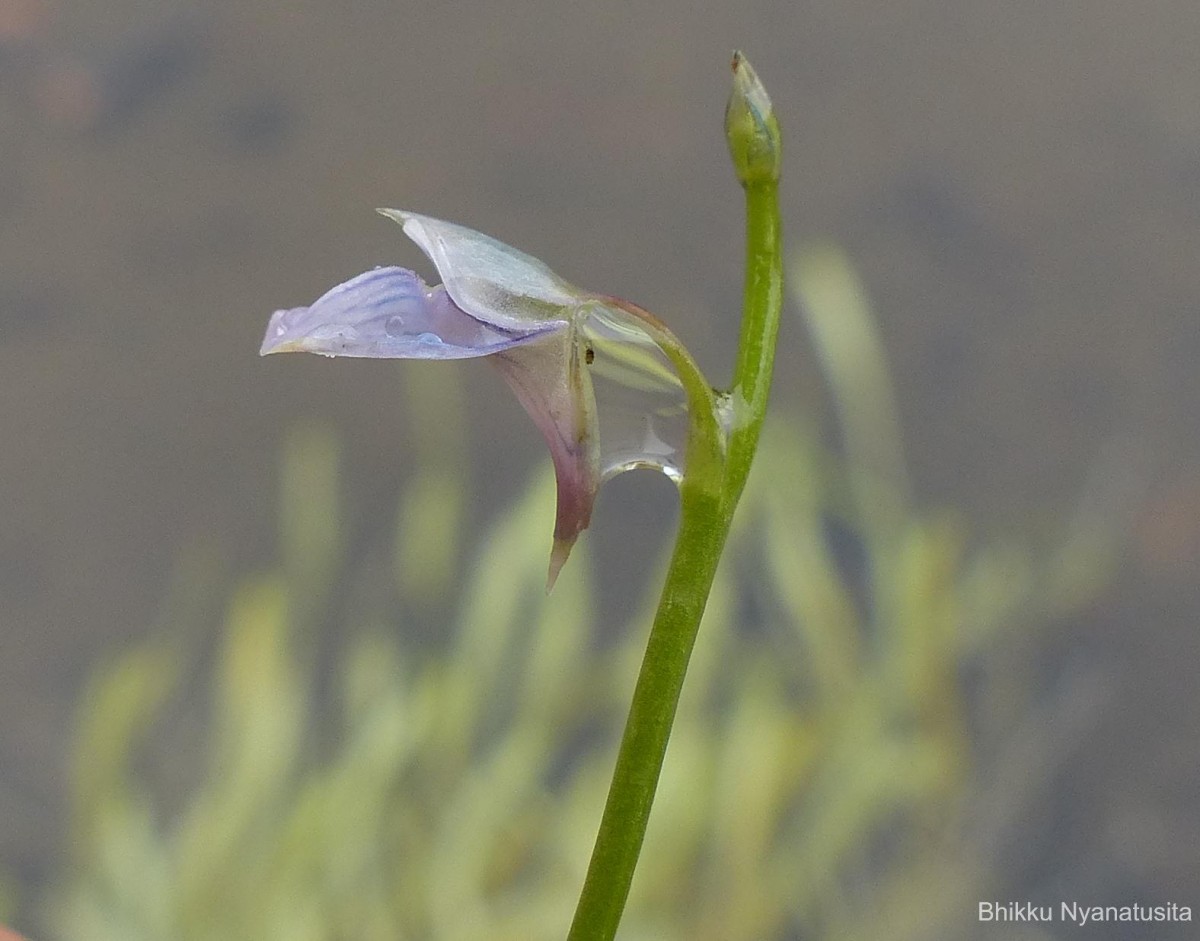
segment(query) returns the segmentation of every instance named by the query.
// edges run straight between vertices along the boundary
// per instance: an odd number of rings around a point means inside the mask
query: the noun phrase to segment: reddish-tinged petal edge
[[[593,505],[601,480],[598,438],[596,434],[595,404],[591,384],[581,364],[582,340],[572,328],[552,333],[533,342],[502,352],[488,360],[496,366],[540,431],[550,451],[556,472],[557,504],[554,537],[547,582],[547,592],[551,589],[578,536],[589,524]]]

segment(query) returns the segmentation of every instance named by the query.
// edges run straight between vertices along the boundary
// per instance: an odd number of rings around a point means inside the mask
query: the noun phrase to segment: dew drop
[[[404,322],[402,317],[398,315],[393,315],[386,320],[385,327],[385,333],[390,337],[400,337],[404,335]]]
[[[310,337],[315,340],[320,341],[347,340],[356,340],[358,333],[354,327],[343,324],[322,324],[311,330]]]
[[[419,343],[430,345],[440,345],[444,342],[441,337],[434,333],[428,332],[418,334],[417,339]]]

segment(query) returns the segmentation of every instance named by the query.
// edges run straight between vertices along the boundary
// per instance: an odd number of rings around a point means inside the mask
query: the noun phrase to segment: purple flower
[[[652,466],[679,480],[688,425],[683,385],[651,335],[652,317],[626,302],[574,288],[539,261],[474,230],[408,212],[386,209],[379,212],[398,222],[434,264],[444,283],[431,287],[409,269],[377,267],[331,289],[310,306],[278,311],[272,316],[260,353],[301,351],[330,356],[415,359],[457,359],[483,357],[497,367],[539,429],[550,448],[557,478],[557,512],[548,583],[552,585],[578,535],[588,524],[600,482],[624,470]]]

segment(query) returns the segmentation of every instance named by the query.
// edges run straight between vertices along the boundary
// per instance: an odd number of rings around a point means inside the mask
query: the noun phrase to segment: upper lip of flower
[[[672,368],[663,361],[654,340],[620,302],[573,287],[538,260],[474,230],[410,212],[382,208],[380,213],[400,223],[436,267],[444,284],[431,287],[409,269],[378,267],[332,288],[310,306],[277,311],[270,320],[260,353],[303,351],[330,356],[437,359],[487,358],[497,367],[537,425],[552,453],[558,484],[558,506],[550,571],[551,585],[579,533],[588,525],[596,493],[603,477],[634,466],[666,466],[673,447],[662,443],[650,417],[633,413],[615,417],[607,459],[601,454],[601,438],[591,372],[598,349],[603,355],[596,368],[622,377],[637,376],[639,384],[653,390],[647,397],[658,416],[687,428],[682,388]]]

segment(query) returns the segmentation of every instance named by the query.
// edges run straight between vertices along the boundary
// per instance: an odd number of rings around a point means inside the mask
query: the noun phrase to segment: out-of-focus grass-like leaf
[[[170,650],[160,643],[130,650],[106,671],[95,676],[85,694],[86,709],[81,711],[76,735],[71,783],[74,818],[72,822],[73,847],[86,854],[96,851],[97,831],[114,808],[129,803],[134,783],[130,778],[132,753],[152,723],[160,706],[174,685],[175,662]]]
[[[405,597],[423,600],[428,606],[443,597],[446,590],[453,582],[458,555],[458,533],[461,528],[463,505],[461,481],[447,475],[446,468],[420,470],[405,492],[397,517],[397,548],[395,569],[401,592]]]
[[[427,363],[414,363],[403,371],[406,398],[412,405],[409,412],[417,475],[401,496],[394,567],[402,596],[429,604],[443,597],[456,576],[464,506],[466,460],[464,452],[465,407],[461,381],[457,371],[443,363],[430,370]]]
[[[870,528],[898,523],[906,509],[909,489],[896,404],[883,343],[863,288],[845,253],[829,244],[811,246],[795,258],[790,286],[799,295],[801,312],[834,395],[851,475],[867,475],[859,484],[863,525]],[[876,478],[882,486],[872,487],[870,478]]]
[[[544,598],[544,575],[534,575],[530,545],[545,544],[537,535],[538,528],[547,526],[548,510],[553,504],[552,478],[540,473],[522,498],[508,509],[484,538],[474,566],[454,632],[454,648],[446,664],[445,697],[438,715],[444,724],[442,741],[447,753],[468,758],[477,741],[480,726],[490,713],[512,707],[506,696],[512,686],[504,688],[505,667],[512,664],[511,653],[538,608],[548,603]]]
[[[296,426],[286,437],[281,473],[279,522],[281,559],[289,590],[301,604],[300,611],[317,608],[329,587],[342,553],[342,530],[337,446],[331,429],[318,423]]]
[[[217,707],[211,751],[212,772],[179,828],[176,873],[186,921],[196,920],[211,907],[224,914],[229,911],[225,890],[230,862],[235,859],[258,879],[264,876],[270,853],[264,836],[271,833],[299,756],[305,695],[289,633],[287,598],[281,580],[270,579],[241,588],[231,607],[216,685]]]
[[[800,649],[804,672],[811,671],[821,698],[831,699],[848,691],[856,679],[862,654],[858,627],[860,616],[835,559],[830,552],[821,515],[824,504],[819,487],[819,473],[809,451],[794,440],[777,440],[772,436],[763,452],[763,464],[778,476],[787,475],[791,483],[786,491],[778,488],[763,491],[764,561],[772,576],[771,583],[784,606],[786,624],[802,642]]]

